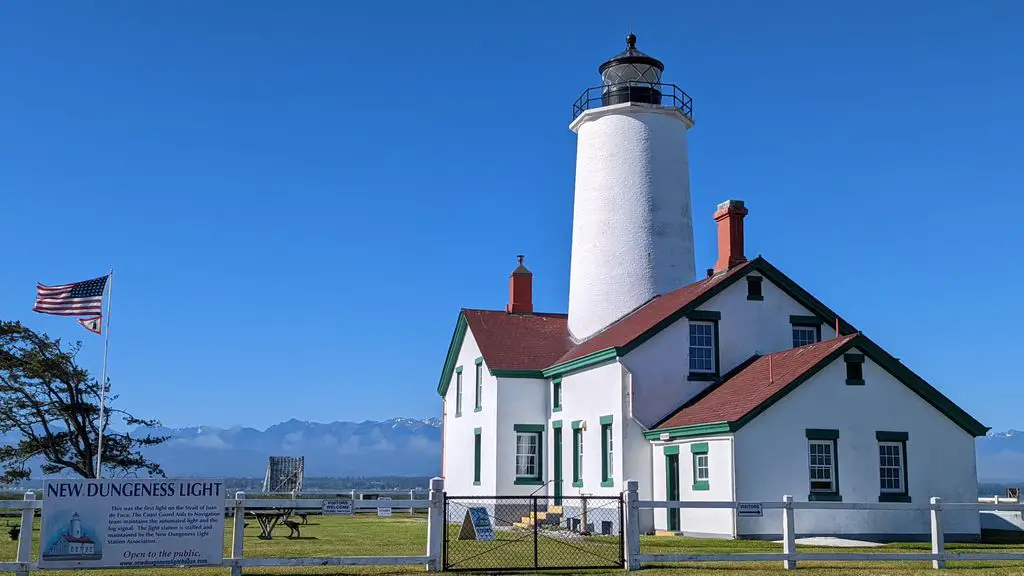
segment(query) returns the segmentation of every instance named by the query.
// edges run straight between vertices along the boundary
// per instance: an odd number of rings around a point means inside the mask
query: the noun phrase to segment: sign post
[[[377,512],[379,517],[388,517],[392,516],[392,509],[390,506],[391,497],[387,496],[382,496],[377,500],[382,501],[386,501],[387,507],[384,507],[378,504]]]
[[[45,480],[44,485],[44,502],[40,535],[39,567],[46,569],[220,565],[223,561],[225,491],[222,480],[200,479],[123,479],[104,479]]]

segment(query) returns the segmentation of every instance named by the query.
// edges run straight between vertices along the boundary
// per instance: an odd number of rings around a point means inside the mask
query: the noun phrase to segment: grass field
[[[289,532],[275,530],[275,538],[269,541],[259,540],[255,521],[246,529],[245,557],[316,557],[339,556],[424,555],[426,545],[426,516],[397,514],[389,519],[372,516],[338,517],[311,517],[310,523],[302,528],[303,538],[290,540],[283,536]],[[768,542],[713,540],[671,537],[643,537],[642,553],[686,553],[693,554],[781,552],[781,545]],[[456,560],[464,560],[469,567],[473,561],[501,560],[511,564],[532,562],[532,545],[528,536],[524,542],[516,543],[517,536],[499,532],[498,543],[450,540],[449,551]],[[808,576],[915,576],[937,574],[926,562],[802,563],[797,573]],[[681,575],[756,576],[784,573],[779,562],[767,563],[737,563],[677,564],[662,566],[646,566],[640,573],[645,576]],[[587,543],[550,541],[540,547],[541,562],[574,561],[594,555],[598,563],[615,556],[615,546],[607,540],[597,538]],[[247,574],[293,574],[297,575],[356,574],[420,574],[424,568],[416,567],[335,567],[246,569]],[[950,569],[956,573],[989,576],[1024,575],[1024,562],[950,562]],[[229,573],[228,568],[197,568],[193,569],[148,569],[89,571],[94,576],[168,576],[185,572],[189,576],[223,576]],[[930,550],[928,544],[901,544],[867,549],[800,547],[801,552],[905,552]],[[1024,551],[1021,545],[950,545],[946,547],[952,552]],[[0,545],[0,560],[13,561],[16,554],[16,543],[5,539]],[[586,574],[622,574],[620,569],[590,570]],[[225,556],[229,555],[230,523],[228,519],[225,538]],[[73,571],[45,571],[37,574],[70,576]],[[574,574],[580,571],[566,570],[561,574]]]

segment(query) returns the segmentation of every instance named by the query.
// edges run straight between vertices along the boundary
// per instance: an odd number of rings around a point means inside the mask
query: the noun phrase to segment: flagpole
[[[97,479],[101,479],[103,438],[105,411],[107,376],[107,365],[109,338],[113,275],[113,268],[111,268],[108,274],[107,289],[107,309],[105,317],[101,321],[101,326],[105,326],[104,346],[100,398],[101,396],[99,415],[98,440],[95,475]]]

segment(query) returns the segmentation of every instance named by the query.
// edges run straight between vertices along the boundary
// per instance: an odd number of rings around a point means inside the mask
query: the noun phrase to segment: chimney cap
[[[532,274],[524,265],[524,261],[525,255],[517,255],[518,262],[518,266],[513,272],[513,274]]]
[[[740,200],[726,200],[726,201],[719,203],[716,208],[716,214],[719,214],[727,212],[747,214],[744,201]]]

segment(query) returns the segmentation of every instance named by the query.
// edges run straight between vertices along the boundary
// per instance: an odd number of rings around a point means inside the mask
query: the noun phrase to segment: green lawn
[[[284,537],[289,531],[277,529],[273,541],[257,539],[258,529],[254,520],[246,530],[245,555],[260,557],[317,557],[336,556],[423,555],[426,547],[426,516],[397,514],[388,520],[371,516],[311,518],[300,539],[290,540]],[[498,540],[491,542],[456,540],[457,527],[453,526],[448,550],[453,561],[467,567],[482,566],[495,561],[511,566],[530,566],[533,561],[532,535],[498,531]],[[572,565],[586,558],[592,564],[613,562],[618,554],[615,544],[604,537],[578,538],[567,534],[542,539],[538,555],[542,563]],[[675,537],[643,537],[642,553],[685,553],[692,554],[781,552],[781,545],[767,542],[696,539]],[[801,562],[798,573],[807,576],[914,576],[936,574],[926,562],[843,563]],[[644,567],[643,576],[660,576],[672,574],[726,576],[757,576],[783,573],[780,562],[766,563],[733,563],[679,564]],[[338,567],[247,569],[246,574],[419,574],[424,568],[415,567]],[[1024,562],[952,562],[949,567],[958,573],[982,576],[1024,575]],[[928,551],[928,544],[900,544],[885,547],[862,549],[831,549],[816,547],[800,547],[800,552],[873,552]],[[184,571],[171,569],[137,569],[131,570],[90,571],[95,576],[170,576]],[[1024,551],[1021,545],[951,545],[947,548],[957,552]],[[187,570],[188,576],[224,576],[230,572],[227,568],[196,568]],[[0,560],[14,560],[16,543],[5,539],[0,544]],[[621,574],[621,569],[594,570],[586,574]],[[231,522],[229,518],[225,538],[225,556],[228,556]],[[70,576],[73,572],[53,571],[40,574]],[[567,569],[563,574],[580,573]]]

